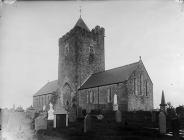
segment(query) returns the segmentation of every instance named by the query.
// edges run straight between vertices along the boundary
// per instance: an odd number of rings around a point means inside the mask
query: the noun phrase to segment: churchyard
[[[159,130],[160,125],[163,125],[163,122],[159,122],[159,111],[150,112],[148,111],[126,112],[121,112],[120,114],[114,111],[107,111],[103,112],[94,110],[93,111],[87,115],[85,112],[83,117],[79,118],[74,122],[70,122],[67,127],[57,128],[53,128],[53,126],[51,125],[47,126],[47,129],[41,129],[37,131],[36,130],[37,138],[40,139],[65,139],[69,139],[73,140],[78,139],[96,139],[117,139],[142,140],[167,140],[184,139],[184,124],[183,126],[184,119],[183,121],[180,117],[179,124],[182,124],[180,127],[182,129],[178,131],[178,136],[173,136],[174,132],[173,131],[172,125],[173,121],[167,116],[166,117],[166,133],[162,134],[161,130],[160,132],[161,127]],[[102,114],[103,115],[98,115],[98,114]]]
[[[32,118],[25,112],[7,111],[3,113],[2,118],[3,122],[1,135],[3,140],[73,140],[77,139],[84,140],[88,139],[91,140],[105,139],[109,140],[113,139],[120,140],[118,139],[125,140],[123,139],[130,140],[175,140],[177,136],[173,136],[173,122],[171,119],[171,115],[166,117],[166,127],[167,129],[165,134],[162,134],[159,129],[160,125],[159,120],[159,111],[147,112],[143,111],[131,112],[124,112],[118,113],[114,111],[101,111],[93,110],[87,115],[83,110],[83,117],[79,118],[74,122],[69,122],[67,126],[59,128],[54,128],[53,126],[52,117],[48,115],[46,111],[45,112],[41,112]],[[180,128],[179,132],[178,139],[184,139],[184,120],[182,116],[179,119]]]

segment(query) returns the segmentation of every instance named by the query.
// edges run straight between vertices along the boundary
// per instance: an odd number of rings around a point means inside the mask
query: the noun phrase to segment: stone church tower
[[[60,97],[61,102],[67,111],[69,111],[69,120],[72,120],[71,116],[75,116],[76,112],[77,112],[78,102],[78,90],[82,84],[86,81],[91,74],[103,71],[105,70],[105,66],[104,45],[104,28],[97,26],[93,29],[90,31],[88,27],[86,25],[81,17],[80,17],[74,27],[67,33],[59,39],[59,53],[58,76],[58,80],[59,90],[58,90]]]

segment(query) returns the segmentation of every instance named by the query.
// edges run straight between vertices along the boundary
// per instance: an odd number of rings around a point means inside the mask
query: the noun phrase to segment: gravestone
[[[46,105],[43,106],[43,111],[45,111],[46,107]]]
[[[121,122],[122,120],[121,111],[117,110],[115,114],[115,118],[116,122]]]
[[[85,117],[84,122],[84,133],[85,133],[91,130],[91,117],[88,113]]]
[[[114,99],[113,110],[116,111],[118,110],[117,97],[116,93],[114,96]]]
[[[48,129],[52,129],[54,126],[54,111],[52,103],[49,104],[50,107],[48,113],[48,118],[47,125]]]
[[[54,120],[54,111],[52,103],[49,104],[50,108],[48,112],[48,120]]]
[[[162,110],[159,114],[159,124],[160,132],[161,134],[165,134],[166,132],[166,116],[164,112]]]
[[[41,129],[45,130],[46,128],[47,130],[47,117],[43,115],[39,116],[35,119],[35,130],[37,131]]]

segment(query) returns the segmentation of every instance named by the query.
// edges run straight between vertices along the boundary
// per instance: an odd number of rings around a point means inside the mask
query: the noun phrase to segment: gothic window
[[[87,93],[86,103],[88,104],[89,102],[89,93]]]
[[[69,51],[69,44],[67,42],[64,47],[65,51],[64,52],[66,57],[68,55]]]
[[[133,78],[133,92],[135,96],[137,93],[137,79],[135,78]]]
[[[148,84],[146,80],[146,96],[148,96]]]
[[[72,90],[69,84],[68,83],[65,83],[64,87],[63,85],[63,98],[61,98],[61,103],[62,101],[66,108],[70,107],[68,106],[71,105],[72,97],[71,99],[71,94]]]
[[[94,59],[94,53],[95,55],[94,47],[94,43],[95,45],[94,41],[91,41],[89,47],[89,64],[93,63]]]
[[[90,98],[90,103],[93,103],[94,101],[94,95],[93,91],[91,91],[89,92]]]
[[[142,89],[143,81],[143,77],[141,73],[140,76],[140,95],[143,95]]]
[[[111,92],[110,88],[108,88],[107,93],[107,103],[110,103],[111,101]]]

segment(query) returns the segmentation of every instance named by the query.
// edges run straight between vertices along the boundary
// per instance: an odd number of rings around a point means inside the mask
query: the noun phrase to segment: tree
[[[180,116],[184,116],[184,105],[179,105],[181,106],[176,107],[176,113]]]

